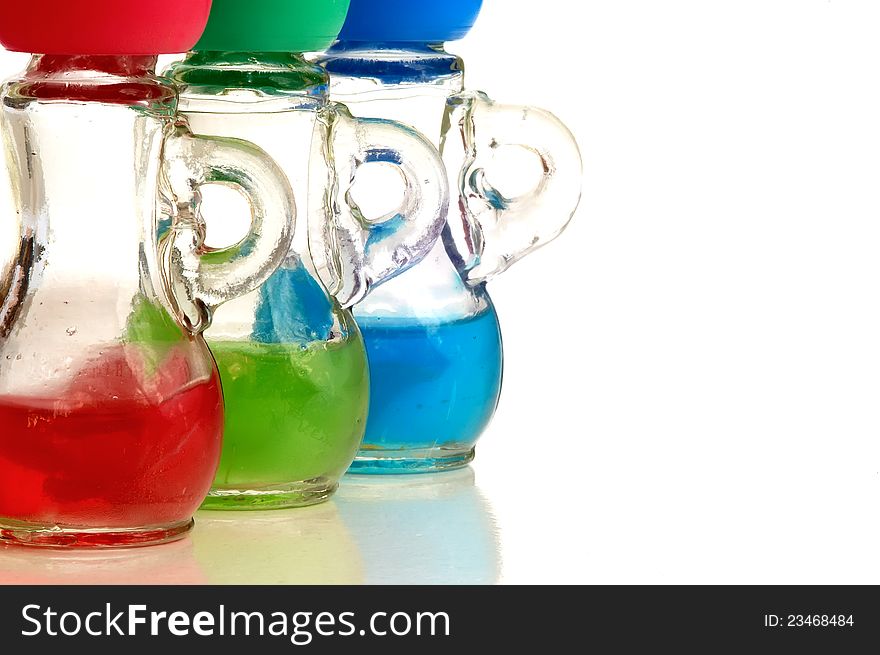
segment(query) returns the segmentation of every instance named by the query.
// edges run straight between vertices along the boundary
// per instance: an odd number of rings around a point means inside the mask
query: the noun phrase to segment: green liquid
[[[343,475],[355,456],[364,433],[369,400],[369,379],[365,349],[360,335],[356,328],[342,342],[316,342],[306,348],[292,344],[269,344],[249,342],[210,342],[219,369],[226,405],[226,419],[222,455],[214,490],[272,490],[298,483],[322,481],[334,484]]]

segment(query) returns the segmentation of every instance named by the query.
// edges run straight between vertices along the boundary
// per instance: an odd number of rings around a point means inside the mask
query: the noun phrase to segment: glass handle
[[[162,241],[162,253],[170,279],[170,293],[193,332],[201,332],[209,327],[213,310],[225,302],[254,290],[264,283],[283,261],[291,247],[296,213],[292,190],[286,176],[270,157],[255,145],[235,139],[195,136],[183,125],[177,125],[174,133],[165,141],[164,172],[172,197],[172,226]],[[200,188],[207,184],[223,184],[235,189],[245,197],[251,208],[250,232],[238,243],[222,249],[213,249],[204,245],[205,225],[200,212],[201,197]]]
[[[497,104],[481,92],[467,92],[448,99],[440,150],[449,171],[458,171],[457,188],[461,221],[448,221],[443,237],[448,252],[464,277],[470,284],[479,284],[502,272],[527,254],[557,237],[569,223],[580,201],[582,176],[582,161],[576,141],[565,125],[549,112],[536,108]],[[504,185],[504,151],[511,147],[523,149],[537,158],[540,171],[535,182],[527,191],[508,196],[498,188]]]
[[[342,105],[332,105],[322,117],[328,136],[324,158],[329,164],[328,177],[318,182],[325,185],[323,211],[329,211],[332,220],[314,220],[309,222],[314,229],[310,236],[312,255],[328,288],[342,305],[347,307],[356,304],[374,287],[404,271],[420,261],[432,250],[442,231],[449,205],[448,183],[445,167],[436,148],[415,130],[396,122],[379,119],[355,119]],[[403,200],[398,208],[377,220],[367,220],[351,194],[359,167],[373,163],[391,164],[400,172],[404,187]]]

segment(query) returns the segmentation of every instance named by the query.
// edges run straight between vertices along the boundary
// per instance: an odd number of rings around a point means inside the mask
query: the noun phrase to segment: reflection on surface
[[[0,546],[0,584],[333,584],[384,583],[421,584],[441,583],[484,584],[498,581],[500,562],[495,523],[488,504],[475,485],[473,471],[469,468],[442,474],[407,476],[346,476],[334,501],[310,508],[260,512],[200,512],[189,539],[157,547],[110,551],[63,551]]]
[[[153,547],[119,550],[92,551],[84,550],[71,551],[38,549],[15,546],[0,546],[0,581],[4,584],[103,584],[110,585],[133,584],[207,584],[208,580],[195,561],[192,540],[186,539],[178,542]]]
[[[366,583],[387,584],[493,584],[499,579],[500,559],[496,524],[488,503],[475,485],[473,469],[469,468],[438,474],[398,476],[346,476],[335,499],[344,521],[357,541],[363,559]]]
[[[332,501],[315,507],[272,511],[200,512],[196,518],[196,527],[192,537],[196,559],[211,584],[360,584],[363,580],[361,560],[356,543],[342,521],[336,505]]]

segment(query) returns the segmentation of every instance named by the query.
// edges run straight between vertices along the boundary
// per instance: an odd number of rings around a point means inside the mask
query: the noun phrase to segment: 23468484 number
[[[852,627],[854,623],[853,616],[841,614],[839,615],[797,615],[791,614],[787,616],[787,627]]]

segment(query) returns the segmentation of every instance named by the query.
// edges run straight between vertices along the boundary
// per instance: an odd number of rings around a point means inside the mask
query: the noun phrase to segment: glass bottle
[[[0,42],[30,52],[76,51],[84,54],[34,54],[26,71],[2,86],[0,118],[14,199],[20,238],[13,259],[0,278],[0,541],[39,546],[126,546],[158,543],[182,536],[192,525],[192,516],[208,492],[219,461],[224,415],[219,375],[201,334],[217,306],[260,285],[282,261],[292,238],[293,203],[287,179],[263,151],[246,142],[194,136],[177,115],[177,92],[169,81],[155,74],[156,55],[128,54],[149,51],[158,25],[148,18],[170,3],[157,0],[91,14],[88,2],[70,2],[58,7],[57,20],[68,28],[55,36],[43,31],[40,3],[10,5],[11,19],[0,26]],[[203,246],[204,226],[199,215],[201,187],[215,182],[232,186],[247,197],[252,214],[246,239],[226,251],[210,254]],[[178,31],[164,44],[176,51],[192,46],[205,25],[208,3],[195,2],[179,12]],[[103,23],[105,40],[77,38],[80,23],[87,37],[96,20]],[[158,206],[170,218],[164,239],[158,240]]]
[[[343,106],[328,102],[328,76],[323,69],[307,62],[301,53],[326,47],[335,37],[345,17],[348,0],[297,2],[215,0],[207,30],[194,50],[167,71],[181,90],[181,109],[198,133],[244,138],[263,147],[284,169],[298,198],[307,198],[291,249],[279,270],[257,291],[218,310],[206,337],[220,369],[227,405],[225,441],[219,472],[205,507],[211,509],[252,509],[303,506],[323,501],[331,495],[356,454],[364,433],[369,395],[367,359],[361,334],[347,307],[367,295],[372,288],[412,266],[431,250],[439,235],[448,202],[448,183],[437,150],[411,129],[382,120],[354,120]],[[405,187],[403,205],[378,221],[368,221],[354,199],[353,184],[362,165],[387,164],[399,172]],[[208,224],[226,223],[222,206],[208,216]]]
[[[500,394],[502,375],[502,340],[497,316],[485,284],[522,257],[557,237],[569,222],[579,202],[582,167],[578,148],[570,132],[553,115],[540,109],[496,104],[483,93],[465,91],[463,61],[445,50],[444,41],[464,37],[481,8],[481,0],[428,0],[415,4],[400,0],[354,0],[338,42],[316,59],[331,75],[331,98],[347,105],[355,116],[391,118],[415,126],[441,150],[450,180],[451,203],[441,240],[425,260],[360,302],[353,310],[368,349],[371,371],[371,400],[365,440],[351,471],[359,473],[402,473],[444,470],[464,466],[474,457],[474,445],[491,420]],[[525,150],[538,163],[536,179],[524,192],[504,165],[509,153]]]

